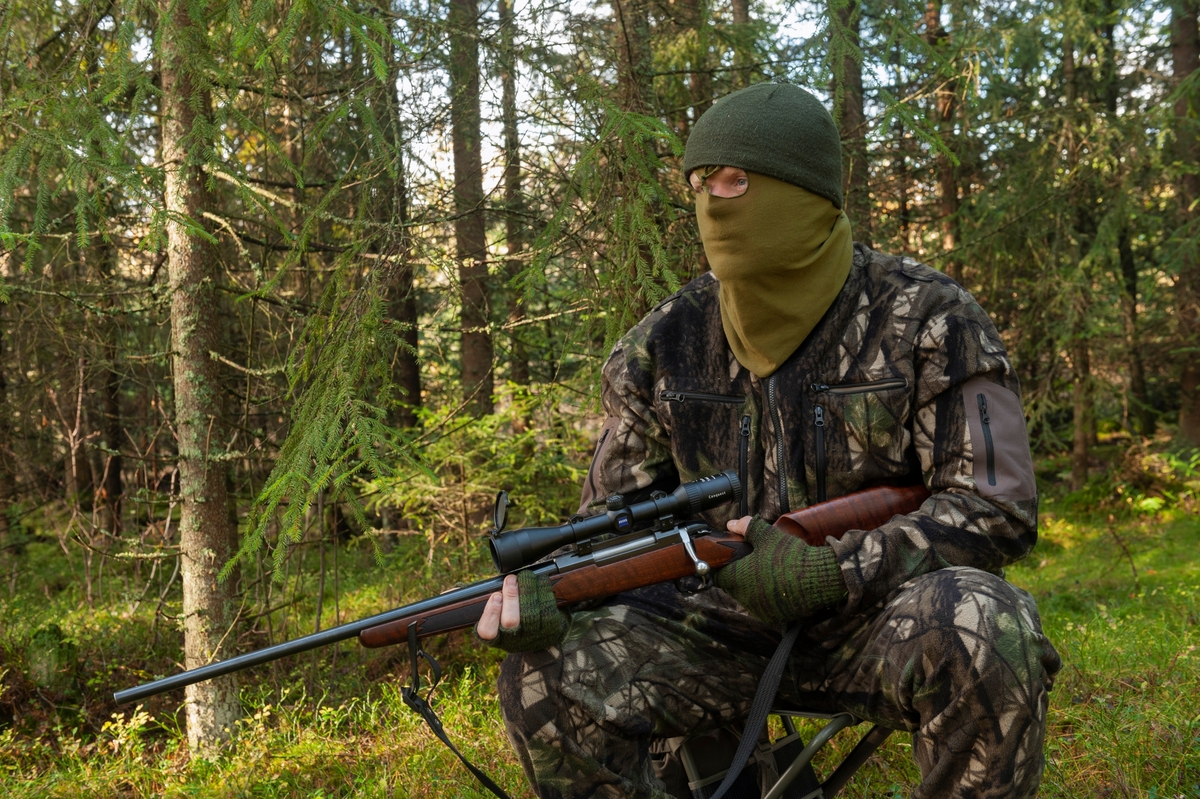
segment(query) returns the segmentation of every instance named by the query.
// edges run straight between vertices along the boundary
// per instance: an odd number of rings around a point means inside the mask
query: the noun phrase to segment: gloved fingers
[[[746,540],[753,546],[757,546],[761,543],[780,535],[786,535],[772,525],[768,523],[759,516],[754,516],[749,523],[746,534]]]

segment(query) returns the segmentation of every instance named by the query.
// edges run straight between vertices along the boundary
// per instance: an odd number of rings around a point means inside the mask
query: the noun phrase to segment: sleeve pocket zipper
[[[994,446],[990,424],[990,420],[987,409],[987,399],[983,393],[978,393],[977,398],[986,452],[986,468],[988,484],[996,487],[995,458]]]
[[[685,402],[690,400],[706,402],[713,402],[735,404],[741,404],[745,403],[745,397],[708,393],[662,390],[659,395],[660,400],[666,402]]]
[[[816,499],[818,503],[826,501],[826,476],[827,466],[824,437],[825,419],[823,406],[818,405],[814,407],[816,478]]]

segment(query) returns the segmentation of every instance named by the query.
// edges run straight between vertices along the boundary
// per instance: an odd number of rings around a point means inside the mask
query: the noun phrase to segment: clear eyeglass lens
[[[726,198],[740,197],[748,190],[748,179],[745,174],[734,170],[719,169],[714,171],[706,172],[699,170],[692,172],[689,176],[689,183],[695,193],[705,192],[715,197]]]

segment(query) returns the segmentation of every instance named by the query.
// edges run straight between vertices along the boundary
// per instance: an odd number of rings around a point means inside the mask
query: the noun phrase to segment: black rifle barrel
[[[500,590],[504,577],[495,577],[459,588],[438,596],[299,638],[170,676],[115,693],[114,700],[119,704],[132,702],[209,679],[355,637],[366,629],[414,614],[435,610],[442,606],[484,595]]]

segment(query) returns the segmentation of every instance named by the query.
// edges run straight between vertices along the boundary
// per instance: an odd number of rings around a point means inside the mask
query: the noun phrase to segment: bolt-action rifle
[[[116,703],[128,703],[354,637],[369,648],[408,643],[416,659],[418,639],[473,626],[478,621],[491,594],[502,589],[503,575],[527,568],[549,577],[559,606],[608,597],[629,590],[666,581],[679,581],[688,591],[706,587],[713,571],[747,554],[751,547],[740,537],[714,530],[696,518],[702,512],[739,499],[743,488],[732,470],[680,485],[671,495],[657,492],[647,500],[627,505],[620,496],[609,497],[604,513],[553,527],[535,527],[504,531],[508,502],[505,492],[498,493],[489,545],[499,575],[400,608],[114,693]],[[901,487],[883,486],[870,488],[784,515],[774,524],[816,546],[853,529],[874,529],[895,516],[916,510],[928,495],[923,485]],[[545,557],[566,547],[564,554]]]
[[[605,512],[555,527],[535,527],[504,531],[509,498],[503,490],[497,496],[489,545],[499,576],[361,620],[115,693],[117,703],[130,702],[357,636],[363,645],[374,648],[408,642],[412,671],[411,684],[401,689],[404,702],[424,719],[434,733],[498,799],[509,799],[508,794],[463,755],[450,741],[428,699],[442,674],[437,662],[418,646],[422,638],[473,626],[480,618],[490,596],[501,588],[505,574],[527,569],[548,576],[560,607],[666,581],[678,581],[682,590],[700,590],[710,583],[712,571],[746,555],[752,548],[741,537],[714,530],[696,518],[702,512],[739,499],[743,489],[735,472],[728,471],[680,485],[672,494],[656,492],[646,501],[629,504],[620,496],[607,498]],[[896,515],[915,511],[928,494],[923,485],[903,487],[878,486],[781,516],[775,525],[815,546],[853,529],[874,529]],[[433,684],[422,697],[418,664],[423,657],[433,670]]]

